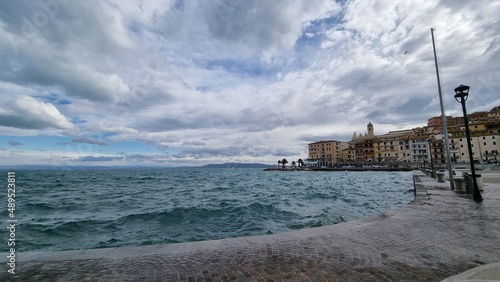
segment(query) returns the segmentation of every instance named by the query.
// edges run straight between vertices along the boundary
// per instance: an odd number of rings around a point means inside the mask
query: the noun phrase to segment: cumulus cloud
[[[302,35],[305,27],[311,24],[312,21],[318,20],[329,17],[335,14],[340,10],[340,6],[334,1],[323,0],[305,1],[297,1],[291,5],[288,1],[263,1],[257,0],[255,1],[218,1],[205,3],[205,15],[210,35],[226,44],[235,45],[239,47],[245,46],[253,51],[273,54],[286,50],[291,49]]]
[[[286,156],[305,157],[308,143],[321,139],[350,140],[353,131],[364,132],[367,122],[373,122],[378,133],[425,124],[428,118],[440,114],[430,32],[431,27],[435,27],[445,104],[448,114],[460,115],[460,108],[451,95],[453,88],[462,83],[472,86],[468,104],[470,111],[496,106],[500,82],[500,69],[495,62],[500,60],[500,7],[493,2],[441,1],[337,1],[329,0],[265,1],[261,0],[173,1],[109,1],[7,1],[0,13],[0,66],[0,125],[14,135],[35,135],[42,130],[65,136],[66,140],[56,140],[56,144],[82,143],[102,146],[98,149],[124,152],[124,158],[106,155],[80,159],[86,163],[145,162],[153,163],[236,160],[263,161]],[[129,143],[142,144],[170,155],[126,152]],[[48,10],[42,7],[45,3],[57,3]]]
[[[8,40],[0,41],[5,51],[10,54],[2,59],[5,66],[10,68],[11,72],[0,72],[0,79],[15,82],[21,84],[34,84],[50,86],[60,86],[66,90],[66,94],[70,96],[99,101],[116,101],[128,94],[130,89],[103,59],[120,49],[128,49],[134,44],[123,24],[123,19],[118,10],[105,2],[80,2],[72,1],[66,4],[56,1],[51,2],[50,9],[46,10],[45,0],[38,3],[30,3],[10,2],[4,6],[0,14],[4,23],[0,27]],[[79,18],[76,22],[70,18]]]
[[[58,109],[53,104],[38,101],[32,97],[24,95],[20,95],[12,98],[3,98],[0,107],[0,126],[14,127],[24,129],[42,129],[46,128],[67,129],[73,129],[74,125],[68,121],[66,117],[60,113]]]

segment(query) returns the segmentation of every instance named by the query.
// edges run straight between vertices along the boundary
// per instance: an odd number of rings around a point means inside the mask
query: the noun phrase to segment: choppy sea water
[[[329,225],[377,214],[407,203],[413,199],[412,172],[327,172],[297,171],[293,172],[265,171],[261,169],[156,168],[132,169],[118,169],[90,170],[16,170],[16,216],[18,220],[16,231],[16,251],[47,251],[172,243],[278,233],[291,230]],[[6,206],[0,209],[0,218],[7,220],[7,171],[2,171],[2,186],[6,188],[0,201]],[[2,230],[1,237],[8,240],[8,230]],[[0,250],[7,251],[6,242]]]

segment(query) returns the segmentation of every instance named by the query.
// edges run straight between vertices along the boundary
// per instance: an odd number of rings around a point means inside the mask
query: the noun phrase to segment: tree
[[[299,159],[298,162],[298,166],[300,167],[304,166],[304,161],[301,159]]]
[[[278,167],[281,165],[282,161],[280,160],[278,160]]]
[[[285,157],[281,162],[283,167],[284,168],[285,168],[285,164],[289,163],[288,162]]]
[[[294,167],[296,166],[296,162],[294,161],[292,161],[291,166]]]

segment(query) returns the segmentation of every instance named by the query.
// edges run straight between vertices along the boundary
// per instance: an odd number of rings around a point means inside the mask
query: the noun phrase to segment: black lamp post
[[[482,197],[479,191],[477,183],[474,163],[471,142],[470,137],[470,133],[468,119],[466,111],[466,107],[465,103],[468,97],[470,87],[466,85],[460,85],[454,89],[455,93],[454,97],[462,106],[464,122],[467,141],[469,157],[472,176],[473,186],[473,197],[474,201],[478,202],[482,202]]]
[[[431,176],[433,179],[435,174],[434,169],[433,160],[431,146],[432,139],[430,138],[428,138],[427,141],[429,146],[430,158],[431,174]]]

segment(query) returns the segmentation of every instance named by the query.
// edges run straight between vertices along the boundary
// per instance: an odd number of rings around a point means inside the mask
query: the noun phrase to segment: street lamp
[[[431,176],[433,179],[435,174],[434,169],[432,154],[431,147],[431,143],[433,140],[432,138],[428,138],[427,141],[429,146],[430,160],[431,164],[430,162],[431,170]]]
[[[455,88],[454,90],[456,94],[454,96],[457,102],[461,103],[462,106],[464,122],[467,141],[469,157],[472,176],[473,186],[473,197],[474,201],[478,202],[482,202],[482,197],[479,191],[477,183],[474,163],[471,142],[470,137],[470,133],[468,119],[466,111],[466,107],[465,103],[468,97],[470,87],[466,85],[461,85]]]

